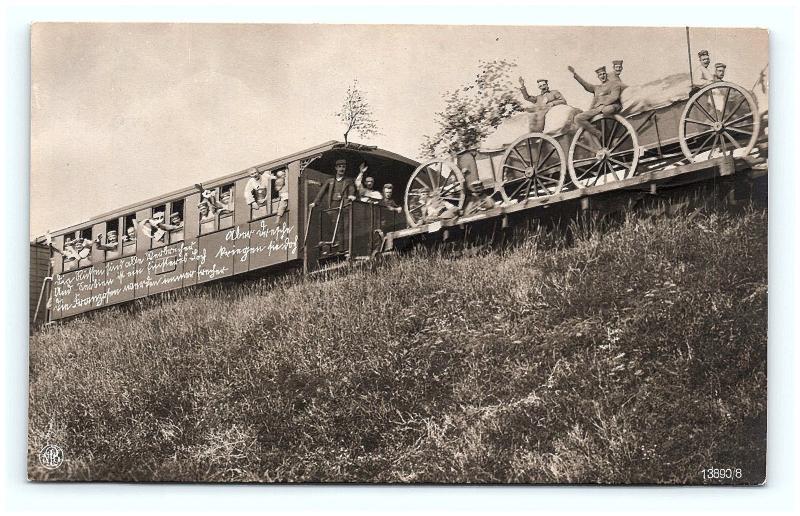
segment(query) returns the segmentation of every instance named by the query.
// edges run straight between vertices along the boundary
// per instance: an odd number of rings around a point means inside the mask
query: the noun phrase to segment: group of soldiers
[[[268,191],[272,187],[277,197],[278,202],[276,213],[279,219],[282,218],[288,208],[289,200],[289,194],[288,183],[286,177],[286,172],[282,170],[274,172],[263,172],[252,166],[248,171],[249,178],[245,186],[245,190],[244,195],[245,201],[255,213],[265,210],[266,205],[269,201]]]
[[[157,211],[149,218],[140,223],[133,219],[120,240],[117,229],[110,229],[103,235],[98,235],[93,241],[81,235],[65,239],[62,250],[54,247],[48,236],[48,245],[57,253],[63,255],[66,263],[76,262],[89,258],[93,247],[103,251],[118,251],[120,242],[124,245],[136,243],[137,237],[137,228],[141,230],[143,234],[157,241],[163,241],[164,237],[168,232],[181,231],[184,225],[181,214],[174,211],[170,216],[169,221],[165,221],[165,212]]]
[[[376,204],[393,211],[400,213],[403,209],[392,199],[394,188],[390,182],[383,185],[381,191],[375,190],[375,179],[371,176],[365,176],[368,170],[368,165],[364,162],[360,163],[358,176],[354,180],[345,177],[347,163],[345,159],[338,159],[335,163],[335,177],[326,180],[309,206],[312,210],[325,200],[327,208],[343,207],[346,203],[358,200],[365,203]]]
[[[693,90],[699,89],[711,83],[724,80],[726,65],[720,62],[715,63],[713,73],[709,68],[711,60],[708,50],[702,50],[698,52],[699,64],[694,68],[692,78],[692,86]]]
[[[607,115],[613,115],[621,110],[621,94],[626,85],[622,82],[621,75],[623,71],[623,60],[612,60],[613,73],[610,77],[605,66],[598,67],[595,71],[600,82],[599,84],[592,84],[582,78],[571,65],[568,69],[587,92],[592,93],[594,97],[589,109],[575,116],[575,122],[591,134],[599,137],[600,132],[589,123],[593,117],[600,114]],[[531,96],[525,87],[524,79],[520,77],[520,90],[524,99],[530,102],[534,105],[525,109],[531,113],[530,131],[540,132],[544,129],[546,113],[553,107],[567,104],[566,98],[557,90],[551,90],[547,79],[538,79],[537,84],[540,91],[539,95]]]
[[[591,119],[598,115],[610,116],[622,111],[621,93],[627,86],[622,82],[623,60],[612,60],[613,73],[609,75],[605,65],[595,69],[600,84],[593,84],[583,79],[571,65],[567,67],[577,82],[588,92],[594,94],[590,108],[574,116],[575,123],[599,139],[602,133],[591,124]],[[523,78],[519,77],[520,91],[525,100],[532,103],[526,110],[531,113],[530,128],[531,132],[543,132],[546,114],[552,107],[567,104],[566,98],[558,91],[549,89],[548,79],[538,79],[537,84],[541,93],[533,96],[528,93]],[[693,91],[715,82],[724,80],[726,65],[719,62],[714,65],[713,72],[709,68],[711,60],[708,50],[701,50],[698,54],[699,63],[692,74],[692,85]]]

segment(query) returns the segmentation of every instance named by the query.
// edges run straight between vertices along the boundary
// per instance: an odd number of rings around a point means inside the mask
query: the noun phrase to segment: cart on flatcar
[[[583,188],[622,180],[648,171],[725,156],[740,157],[750,154],[759,137],[761,119],[755,99],[751,92],[734,83],[721,81],[710,84],[689,95],[689,79],[679,74],[669,78],[679,90],[684,84],[681,94],[653,103],[623,101],[623,111],[612,116],[597,115],[591,122],[601,135],[599,139],[570,123],[550,131],[528,132],[501,146],[483,146],[461,152],[454,156],[431,160],[420,165],[413,173],[406,187],[404,204],[408,225],[416,226],[444,219],[453,219],[485,209],[555,195],[567,189]],[[555,106],[547,113],[548,118],[561,109],[575,109],[568,106]]]

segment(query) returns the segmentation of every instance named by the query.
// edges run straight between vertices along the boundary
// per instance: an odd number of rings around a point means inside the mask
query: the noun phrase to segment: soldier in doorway
[[[346,163],[346,159],[338,159],[335,163],[335,177],[331,178],[326,181],[309,207],[312,208],[320,204],[324,197],[328,200],[326,208],[330,208],[345,204],[345,199],[351,201],[355,200],[356,189],[353,180],[345,177]]]

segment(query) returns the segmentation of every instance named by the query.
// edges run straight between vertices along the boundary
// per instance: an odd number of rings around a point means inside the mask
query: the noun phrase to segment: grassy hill
[[[569,245],[561,233],[534,232],[509,249],[419,250],[377,266],[327,278],[288,277],[273,285],[266,280],[192,290],[138,303],[135,308],[112,308],[41,331],[30,342],[30,478],[85,480],[459,482],[703,483],[702,468],[741,468],[741,483],[759,483],[765,478],[767,289],[767,210],[749,208],[738,214],[712,210],[671,218],[634,217],[617,226],[603,229],[572,225]],[[49,442],[63,447],[66,460],[53,472],[39,467],[35,452]]]

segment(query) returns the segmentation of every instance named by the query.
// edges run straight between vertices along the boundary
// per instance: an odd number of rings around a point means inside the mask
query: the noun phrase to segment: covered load
[[[688,100],[691,87],[689,75],[685,73],[678,73],[640,85],[627,86],[623,91],[621,96],[622,110],[620,114],[627,117],[632,115],[665,107],[679,101]]]
[[[488,153],[502,150],[516,140],[526,134],[537,130],[531,125],[536,123],[536,115],[528,112],[523,112],[514,115],[504,121],[490,134],[481,142],[479,151]],[[567,133],[572,131],[573,118],[580,110],[568,105],[558,105],[549,109],[546,114],[543,133],[554,136]]]

